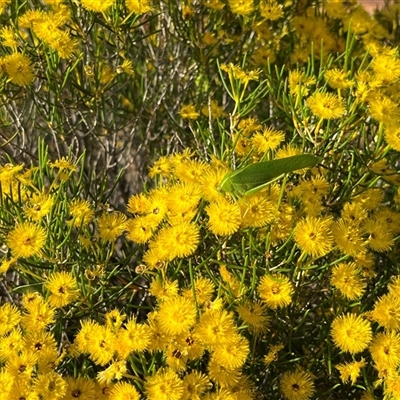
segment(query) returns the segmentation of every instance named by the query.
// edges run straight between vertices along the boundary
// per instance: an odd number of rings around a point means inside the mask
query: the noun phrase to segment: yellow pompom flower
[[[387,375],[389,375],[385,382],[384,399],[388,399],[392,400],[399,399],[400,397],[400,375],[398,372],[394,371],[390,371]]]
[[[391,278],[391,280],[388,284],[389,295],[390,294],[400,298],[400,275],[396,275]]]
[[[0,308],[0,322],[1,320],[0,329],[0,336],[4,335],[11,331],[12,329],[18,325],[21,319],[21,313],[17,307],[9,303],[4,303]]]
[[[263,360],[263,361],[267,366],[271,364],[272,362],[277,361],[278,357],[278,353],[284,348],[284,345],[282,344],[278,344],[276,345],[271,345],[268,352],[265,356]]]
[[[379,371],[384,370],[390,368],[395,370],[400,364],[400,335],[391,330],[387,332],[381,332],[377,334],[373,339],[369,347],[370,352],[376,368]]]
[[[123,327],[119,329],[116,340],[117,344],[116,348],[118,353],[122,359],[126,360],[132,352],[142,352],[149,348],[150,342],[151,334],[149,325],[145,324],[137,323],[135,319],[130,319]]]
[[[280,388],[282,393],[286,399],[291,400],[306,400],[310,398],[313,394],[315,390],[313,381],[309,373],[300,369],[298,369],[292,372],[289,371],[284,373],[280,383]]]
[[[196,111],[196,109],[194,105],[186,105],[182,106],[179,112],[179,113],[183,119],[189,119],[196,120],[200,115],[200,113]]]
[[[87,349],[90,357],[97,365],[103,366],[107,364],[112,360],[117,349],[116,346],[116,335],[110,329],[105,326],[98,325],[94,325],[92,331],[88,332],[89,336],[89,340]]]
[[[179,285],[177,280],[170,281],[169,279],[165,279],[161,281],[155,278],[151,282],[149,288],[149,292],[152,296],[156,297],[157,301],[161,303],[162,302],[170,298],[174,298],[178,295],[179,289]]]
[[[150,4],[150,0],[125,0],[126,7],[127,7],[129,11],[133,13],[138,15],[146,13],[151,12],[153,9]]]
[[[200,181],[203,177],[207,170],[211,169],[210,168],[209,164],[202,161],[192,160],[187,160],[183,162],[176,163],[175,168],[174,175],[175,173],[175,178],[182,182],[195,185],[196,191],[199,191],[198,185]]]
[[[293,286],[289,279],[285,276],[281,274],[275,274],[273,275],[266,275],[262,277],[258,286],[258,290],[260,297],[267,306],[272,309],[277,309],[277,308],[286,306],[291,303],[293,291]]]
[[[228,369],[223,366],[219,363],[218,363],[214,357],[211,357],[207,367],[208,377],[214,382],[222,388],[232,387],[238,384],[240,379],[242,375],[241,371],[239,369],[233,370]]]
[[[72,224],[76,227],[80,227],[82,225],[87,225],[93,219],[94,213],[90,206],[89,202],[87,200],[75,199],[69,206],[69,212],[71,215],[71,219],[67,223]]]
[[[362,226],[363,231],[369,235],[367,242],[369,247],[373,250],[377,252],[385,252],[391,249],[394,244],[394,237],[393,232],[389,229],[380,221],[376,220],[368,219]]]
[[[0,0],[0,13],[4,11],[5,6],[11,3],[11,0]]]
[[[58,159],[54,162],[49,162],[49,166],[52,168],[56,168],[60,170],[61,171],[65,171],[65,170],[73,172],[77,171],[77,168],[67,155],[67,157],[64,156],[59,159]]]
[[[249,328],[248,329],[256,335],[265,333],[268,329],[269,322],[272,318],[267,315],[265,315],[267,306],[259,301],[252,302],[248,300],[243,303],[245,304],[237,306],[237,312],[239,316]]]
[[[143,216],[137,216],[136,218],[127,220],[125,224],[126,233],[126,237],[131,240],[137,243],[145,243],[149,241],[153,235],[157,227],[159,222],[154,219],[153,215],[147,215]]]
[[[105,241],[115,242],[118,237],[124,232],[125,228],[126,216],[120,212],[114,212],[110,213],[105,213],[99,217],[98,221],[99,237]]]
[[[239,229],[241,222],[240,208],[237,203],[232,203],[222,197],[220,200],[211,203],[207,206],[205,210],[209,217],[209,221],[208,226],[209,230],[214,234],[220,236],[232,235]]]
[[[147,377],[144,384],[144,390],[148,400],[181,400],[183,393],[184,385],[182,381],[179,377],[173,370],[169,369],[159,369],[155,375]]]
[[[212,356],[216,363],[224,367],[229,370],[234,370],[242,367],[245,362],[247,357],[249,353],[249,345],[248,340],[239,334],[236,334],[231,337],[231,342],[227,344],[218,346],[215,347],[214,352]]]
[[[343,383],[345,383],[350,380],[353,386],[356,382],[357,378],[359,375],[361,370],[366,364],[365,360],[363,358],[359,361],[354,361],[349,363],[339,364],[335,367],[337,368],[340,374],[340,379],[341,379]]]
[[[17,225],[8,235],[7,244],[11,251],[13,255],[18,258],[21,257],[30,257],[39,254],[44,245],[46,241],[46,231],[42,228],[31,223],[25,222]]]
[[[54,323],[55,319],[55,309],[51,307],[49,303],[44,301],[42,297],[36,293],[30,293],[23,296],[23,305],[27,310],[29,312],[24,313],[22,317],[21,323],[22,327],[28,331],[35,330],[45,330],[49,324]]]
[[[201,194],[203,198],[209,202],[218,201],[222,197],[219,187],[220,183],[224,177],[229,171],[227,168],[220,166],[206,170],[204,174],[200,179]]]
[[[56,35],[49,41],[49,46],[53,49],[57,51],[59,57],[67,59],[72,57],[77,47],[78,43],[77,39],[72,38],[68,32],[64,31],[58,31]]]
[[[193,283],[193,286],[189,288],[182,292],[182,294],[184,297],[192,299],[195,296],[197,304],[201,306],[212,299],[215,289],[213,282],[208,278],[203,277],[199,276]]]
[[[353,203],[352,202],[348,203],[345,203],[341,212],[341,218],[348,223],[354,224],[352,225],[354,226],[359,226],[363,220],[365,220],[368,216],[368,214],[362,203],[357,202]]]
[[[264,1],[260,2],[259,9],[261,16],[266,19],[272,21],[274,21],[284,16],[283,8],[281,4],[274,0],[262,0]]]
[[[107,329],[108,328],[114,331],[120,329],[126,317],[126,315],[121,313],[118,309],[115,308],[110,311],[106,313],[105,312],[104,318]]]
[[[199,228],[195,223],[187,222],[183,222],[177,225],[163,228],[159,231],[156,240],[158,245],[164,249],[167,255],[167,260],[171,261],[178,257],[187,257],[193,254],[197,248],[200,239]]]
[[[28,218],[34,221],[39,221],[48,214],[53,206],[54,202],[54,197],[50,195],[44,194],[33,194],[32,197],[24,208],[24,215]]]
[[[384,191],[380,188],[370,188],[355,196],[354,195],[353,202],[354,205],[358,204],[362,206],[366,210],[368,211],[377,209],[383,202],[384,198]]]
[[[127,370],[126,361],[122,360],[113,360],[109,366],[101,371],[97,373],[97,377],[96,378],[98,383],[105,384],[112,384],[112,380],[120,380],[127,374]]]
[[[371,318],[375,321],[381,326],[388,330],[393,330],[400,331],[400,300],[397,296],[390,293],[383,296],[378,300],[375,303],[374,309],[370,313]]]
[[[51,275],[50,276],[44,285],[46,289],[51,293],[48,299],[50,305],[54,307],[59,308],[63,307],[68,304],[77,299],[79,295],[79,291],[77,288],[77,284],[76,280],[70,272],[63,271],[61,272],[56,272]]]
[[[243,198],[239,200],[239,207],[240,205],[242,224],[241,222],[242,227],[262,227],[272,222],[276,219],[278,212],[275,204],[270,201],[266,198],[265,194],[257,194],[252,196]]]
[[[330,283],[338,289],[342,295],[350,300],[354,300],[360,297],[364,292],[366,287],[366,283],[360,273],[360,268],[353,262],[348,263],[341,263],[333,267]]]
[[[296,155],[302,154],[301,150],[298,148],[290,144],[288,144],[277,150],[275,157],[277,159],[284,158]]]
[[[364,350],[372,340],[372,332],[370,323],[364,320],[361,316],[354,314],[347,314],[336,317],[333,322],[331,328],[331,333],[335,345],[343,351],[355,354]]]
[[[75,344],[80,352],[83,353],[88,353],[89,351],[89,345],[91,341],[92,337],[92,333],[96,332],[99,326],[100,325],[96,322],[91,320],[82,320],[80,321],[81,327],[80,331],[76,334],[75,341],[74,345]]]
[[[212,349],[220,345],[229,344],[234,336],[238,332],[232,315],[225,310],[211,309],[202,314],[199,321],[194,330],[194,337],[206,346]]]
[[[335,95],[331,93],[325,93],[317,92],[309,97],[307,101],[307,106],[309,107],[313,114],[322,119],[336,119],[341,117],[345,112],[344,102]]]
[[[185,397],[182,399],[190,399],[188,398],[196,399],[200,399],[203,393],[207,391],[210,385],[210,381],[208,377],[204,374],[195,370],[191,371],[191,372],[184,376],[183,381]]]
[[[269,127],[262,132],[258,132],[254,134],[251,138],[251,143],[255,150],[259,154],[264,154],[270,150],[274,150],[278,148],[278,146],[285,140],[285,135],[283,131],[279,131],[272,129],[274,128]]]
[[[332,247],[332,234],[330,228],[332,222],[330,218],[310,217],[306,217],[298,222],[294,230],[294,239],[299,248],[305,253],[317,258],[325,255],[331,251]]]
[[[108,397],[109,400],[139,400],[140,396],[136,388],[132,385],[126,382],[117,382],[112,388],[110,393]]]
[[[56,400],[64,398],[67,390],[67,383],[61,375],[53,371],[47,373],[43,373],[39,374],[35,380],[33,385],[32,390],[35,394],[40,395],[44,399],[49,399]]]
[[[168,215],[169,217],[179,215],[190,212],[196,208],[201,198],[201,188],[198,183],[186,182],[180,182],[169,187],[166,199],[166,203],[169,211]],[[181,163],[176,161],[178,168]]]
[[[12,48],[15,51],[18,45],[18,37],[15,32],[13,28],[9,27],[5,26],[7,27],[3,27],[0,31],[0,37],[2,41],[1,45]],[[0,11],[1,9],[1,1],[0,3]]]
[[[348,79],[348,73],[342,70],[335,68],[334,68],[325,72],[324,77],[329,86],[335,89],[346,89],[350,87],[355,83]]]
[[[252,13],[255,9],[254,1],[252,0],[228,0],[228,3],[233,13],[244,16],[246,16]]]
[[[397,151],[400,151],[400,126],[397,122],[396,124],[391,124],[385,128],[385,139],[389,146],[393,149]]]
[[[67,388],[66,397],[64,398],[69,399],[80,398],[84,399],[91,400],[96,398],[95,383],[93,380],[79,376],[77,378],[69,377],[66,378]]]
[[[388,97],[384,96],[380,96],[375,98],[369,102],[369,111],[371,115],[374,119],[380,123],[384,123],[385,124],[390,125],[398,121],[400,115],[398,107],[396,103]]]
[[[33,68],[30,59],[26,56],[17,52],[9,55],[3,58],[1,62],[11,82],[19,86],[26,86],[33,82],[35,77],[33,72]]]
[[[162,331],[169,335],[173,335],[175,336],[187,331],[196,323],[197,315],[196,307],[193,301],[184,297],[176,296],[168,299],[161,303],[158,313],[158,321]]]
[[[290,70],[289,73],[288,84],[290,93],[296,96],[302,95],[303,97],[308,95],[310,89],[309,86],[313,85],[317,82],[314,76],[307,76],[304,72],[297,70]]]
[[[102,1],[96,0],[80,0],[81,4],[85,8],[89,11],[98,12],[103,12],[105,11],[115,3],[115,0],[100,0]]]

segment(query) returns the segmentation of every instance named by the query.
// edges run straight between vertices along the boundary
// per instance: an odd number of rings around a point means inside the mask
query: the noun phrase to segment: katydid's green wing
[[[247,166],[234,171],[229,172],[222,180],[220,185],[221,189],[229,193],[235,193],[242,194],[250,190],[266,184],[283,174],[295,171],[300,169],[313,167],[321,160],[317,157],[309,154],[302,154],[289,157],[256,163]]]

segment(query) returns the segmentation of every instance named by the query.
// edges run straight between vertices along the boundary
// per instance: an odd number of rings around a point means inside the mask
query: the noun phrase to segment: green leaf
[[[242,195],[249,191],[253,193],[261,189],[266,185],[275,179],[284,174],[305,168],[310,168],[316,165],[321,160],[317,157],[309,154],[302,154],[289,157],[252,164],[234,171],[229,172],[222,180],[220,186],[225,192]]]

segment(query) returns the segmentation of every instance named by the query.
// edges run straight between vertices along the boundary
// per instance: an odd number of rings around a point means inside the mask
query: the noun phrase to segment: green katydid
[[[251,164],[247,166],[230,172],[225,175],[220,184],[220,188],[225,192],[240,196],[254,194],[283,175],[290,172],[305,168],[310,168],[316,165],[321,159],[311,154],[301,154],[298,155]]]

